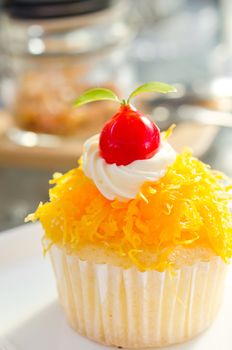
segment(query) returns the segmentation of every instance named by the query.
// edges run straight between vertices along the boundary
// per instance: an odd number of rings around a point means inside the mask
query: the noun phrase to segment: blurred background
[[[62,172],[76,165],[85,138],[99,131],[106,120],[117,110],[118,106],[110,102],[96,102],[77,109],[73,108],[73,102],[78,95],[88,88],[99,86],[111,88],[122,97],[126,97],[129,91],[139,84],[154,80],[175,84],[179,93],[163,96],[150,94],[142,96],[135,101],[135,105],[151,116],[163,130],[175,122],[177,126],[170,141],[177,150],[189,145],[193,150],[195,155],[212,166],[232,176],[232,0],[226,0],[78,0],[0,0],[0,231],[22,224],[25,216],[34,210],[40,200],[47,200],[48,181],[54,171]]]

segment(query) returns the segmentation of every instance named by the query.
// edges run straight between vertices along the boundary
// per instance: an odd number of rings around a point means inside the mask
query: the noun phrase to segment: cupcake
[[[49,252],[57,283],[60,302],[69,323],[78,333],[102,344],[133,348],[158,347],[187,341],[207,328],[215,318],[221,303],[227,266],[232,254],[232,222],[229,207],[230,199],[228,181],[223,174],[215,171],[192,156],[189,149],[177,154],[167,141],[172,129],[162,134],[154,122],[131,106],[130,100],[138,94],[147,91],[153,91],[161,93],[174,92],[174,88],[164,83],[147,83],[136,89],[127,100],[120,101],[114,93],[106,89],[91,89],[77,99],[77,106],[96,100],[115,100],[121,103],[118,113],[107,122],[100,134],[92,137],[84,144],[83,154],[77,167],[63,175],[58,173],[54,174],[50,191],[50,201],[39,205],[35,213],[30,215],[27,220],[40,220],[44,230],[44,249]]]

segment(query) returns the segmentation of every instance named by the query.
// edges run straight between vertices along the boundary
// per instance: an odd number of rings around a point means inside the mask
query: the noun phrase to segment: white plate
[[[71,329],[67,324],[61,311],[57,301],[55,283],[48,258],[43,259],[40,241],[42,233],[39,226],[31,224],[0,234],[0,334],[3,340],[8,341],[17,350],[105,350],[110,348],[91,342],[80,336]],[[174,346],[168,349],[175,350],[232,350],[232,324],[231,320],[232,312],[232,272],[230,271],[227,282],[225,297],[223,306],[217,319],[211,327],[211,328],[192,341],[182,345]]]

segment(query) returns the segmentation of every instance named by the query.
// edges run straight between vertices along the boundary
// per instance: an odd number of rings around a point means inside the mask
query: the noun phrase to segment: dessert
[[[40,133],[64,136],[77,136],[81,139],[99,131],[101,127],[114,112],[116,106],[112,103],[103,101],[102,103],[91,104],[87,105],[80,109],[74,109],[72,104],[76,94],[80,94],[87,89],[91,88],[91,84],[83,80],[85,74],[87,74],[89,67],[81,66],[74,66],[57,69],[42,69],[38,71],[29,71],[22,76],[18,84],[14,101],[11,108],[11,111],[15,118],[16,124],[20,129]],[[115,89],[118,88],[109,81],[106,82],[107,87]]]
[[[229,207],[231,185],[224,175],[213,170],[192,156],[188,149],[177,155],[167,141],[172,128],[161,135],[157,126],[148,118],[131,106],[130,100],[138,94],[146,91],[173,92],[174,88],[164,83],[147,83],[136,89],[127,100],[120,101],[121,105],[119,111],[105,125],[100,135],[96,135],[86,141],[82,157],[79,162],[79,166],[65,174],[54,174],[49,202],[39,205],[35,213],[30,215],[27,220],[40,220],[44,229],[44,249],[49,252],[56,277],[60,301],[71,326],[81,334],[100,343],[122,347],[139,348],[162,346],[183,342],[193,337],[208,327],[217,313],[222,299],[224,282],[228,263],[232,255],[232,222]],[[120,100],[112,91],[105,89],[91,89],[77,99],[77,106],[96,100]]]

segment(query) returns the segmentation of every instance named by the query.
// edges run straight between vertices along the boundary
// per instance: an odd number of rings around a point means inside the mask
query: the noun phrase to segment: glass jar
[[[17,5],[17,1],[13,2],[14,6],[7,7],[2,17],[3,51],[5,56],[4,61],[4,76],[2,82],[2,101],[14,117],[15,127],[10,129],[9,137],[18,143],[31,146],[35,144],[52,143],[57,136],[85,138],[100,129],[102,125],[117,108],[112,102],[98,102],[76,109],[72,106],[75,98],[85,90],[97,86],[109,87],[122,96],[130,88],[133,77],[133,71],[127,63],[126,56],[130,42],[135,33],[127,22],[128,1],[92,1],[88,0],[70,1],[59,0],[54,2],[45,0],[36,6],[34,0],[27,1],[25,6]],[[29,138],[24,135],[29,132]]]

